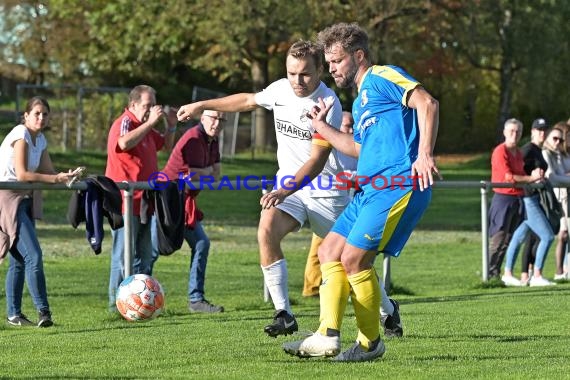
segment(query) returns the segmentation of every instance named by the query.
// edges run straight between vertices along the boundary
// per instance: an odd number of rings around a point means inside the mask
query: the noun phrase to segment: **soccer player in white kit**
[[[277,156],[279,168],[272,191],[263,195],[260,201],[262,208],[258,231],[258,240],[260,251],[260,262],[266,284],[276,311],[272,322],[263,329],[271,337],[291,334],[299,329],[291,307],[288,294],[288,275],[287,266],[280,243],[287,234],[300,229],[308,221],[313,232],[321,237],[325,236],[349,201],[346,185],[338,181],[337,174],[342,172],[336,150],[313,129],[307,115],[320,98],[333,105],[326,121],[336,128],[340,128],[342,117],[341,103],[335,93],[319,80],[323,70],[323,52],[315,43],[301,40],[293,44],[288,51],[286,61],[287,77],[276,81],[258,93],[240,93],[216,99],[200,101],[182,106],[178,112],[178,121],[186,121],[206,109],[224,112],[240,112],[251,111],[260,106],[273,111],[277,143]]]

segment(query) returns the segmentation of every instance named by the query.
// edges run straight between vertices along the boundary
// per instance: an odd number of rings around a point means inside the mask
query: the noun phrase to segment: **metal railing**
[[[125,248],[124,259],[125,271],[124,276],[125,278],[131,275],[132,259],[133,254],[134,240],[132,224],[133,212],[133,190],[142,190],[151,189],[151,186],[146,182],[117,182],[118,189],[123,190],[124,214],[124,234],[130,238],[124,239]],[[84,182],[80,181],[68,186],[64,184],[53,184],[33,182],[0,182],[0,189],[23,190],[86,190],[88,185]]]
[[[481,252],[482,274],[482,281],[486,283],[489,279],[489,240],[488,227],[489,219],[488,215],[489,209],[489,192],[494,188],[524,188],[528,189],[535,188],[540,188],[544,187],[541,183],[525,184],[501,183],[486,181],[438,181],[434,188],[457,188],[461,189],[472,188],[480,188],[481,204]]]
[[[494,183],[486,181],[438,181],[433,189],[445,188],[462,189],[479,188],[481,197],[481,243],[482,279],[484,282],[488,281],[489,250],[488,221],[488,212],[489,204],[488,195],[492,188],[519,188],[523,187],[530,188],[541,188],[541,184],[514,185],[510,183]],[[129,276],[131,271],[134,242],[132,223],[133,213],[133,190],[151,190],[154,188],[147,182],[117,182],[118,189],[123,190],[124,212],[124,234],[130,238],[125,238],[125,251],[124,255],[125,277]],[[0,189],[25,190],[87,190],[87,184],[81,181],[71,185],[23,182],[0,182]],[[383,277],[386,290],[389,293],[390,285],[390,256],[385,256],[383,262]],[[212,188],[218,188],[218,182],[212,182]],[[268,297],[267,291],[264,291],[266,301]],[[232,183],[237,189],[237,184]],[[252,186],[255,181],[251,181]],[[204,189],[209,188],[206,185]]]

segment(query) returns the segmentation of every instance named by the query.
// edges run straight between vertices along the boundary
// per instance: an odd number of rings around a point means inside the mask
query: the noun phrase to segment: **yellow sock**
[[[326,335],[327,329],[334,329],[340,331],[344,314],[346,307],[350,290],[346,273],[341,262],[329,262],[321,265],[322,279],[322,283],[319,291],[320,295],[320,325],[318,331],[321,335]]]
[[[304,277],[304,285],[302,295],[305,296],[312,296],[319,295],[319,289],[322,279],[319,259],[318,256],[318,249],[324,238],[320,238],[318,235],[314,234],[312,240],[306,263]]]
[[[379,311],[381,295],[377,276],[374,267],[360,272],[356,274],[348,276],[348,280],[352,289],[351,296],[359,330],[357,339],[364,348],[369,349],[372,342],[376,340],[379,336],[380,315]]]

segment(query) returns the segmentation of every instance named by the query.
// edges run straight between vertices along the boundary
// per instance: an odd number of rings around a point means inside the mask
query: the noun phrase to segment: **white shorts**
[[[299,230],[308,221],[313,232],[320,237],[324,238],[350,201],[348,194],[336,196],[315,198],[310,196],[303,191],[298,191],[285,198],[284,202],[275,207],[285,212],[298,221],[300,225]]]

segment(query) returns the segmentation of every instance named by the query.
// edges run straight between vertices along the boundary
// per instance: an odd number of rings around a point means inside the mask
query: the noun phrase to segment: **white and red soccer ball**
[[[152,277],[145,274],[136,274],[128,277],[122,281],[117,291],[116,302],[117,309],[123,317],[129,321],[143,321],[152,319],[161,314],[164,308],[164,293],[162,287],[158,281]]]

